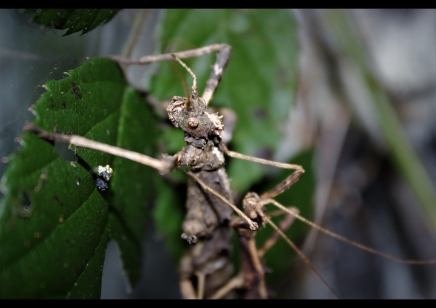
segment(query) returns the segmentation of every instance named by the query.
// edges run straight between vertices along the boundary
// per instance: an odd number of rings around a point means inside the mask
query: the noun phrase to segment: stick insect
[[[335,296],[339,297],[294,243],[287,238],[284,232],[296,218],[331,236],[369,252],[397,261],[414,264],[436,264],[436,260],[425,261],[405,260],[383,253],[354,242],[321,227],[300,216],[297,209],[285,207],[273,199],[293,185],[305,171],[302,166],[265,160],[230,151],[222,140],[221,135],[224,129],[221,116],[213,112],[208,107],[230,57],[231,47],[225,44],[218,44],[172,54],[143,57],[138,62],[116,57],[111,58],[124,65],[148,63],[176,59],[189,73],[193,79],[191,93],[186,93],[186,97],[174,96],[166,109],[169,119],[174,126],[183,130],[185,145],[181,151],[172,156],[163,154],[159,159],[94,141],[75,135],[66,135],[49,133],[28,123],[23,130],[34,133],[41,138],[65,142],[77,146],[86,147],[122,157],[150,166],[163,174],[176,168],[188,174],[187,212],[183,227],[182,239],[188,243],[189,247],[182,259],[180,267],[180,292],[184,298],[268,298],[269,294],[265,281],[266,266],[263,260],[263,256],[281,236],[286,241],[325,284]],[[294,171],[274,188],[259,195],[254,192],[247,193],[242,202],[243,211],[234,205],[233,196],[224,166],[224,155]],[[196,75],[180,59],[198,56],[217,51],[217,58],[203,94],[198,96]],[[234,276],[231,259],[231,242],[232,230],[236,231],[240,245],[241,259],[241,271]],[[261,248],[256,247],[255,238],[256,230],[268,224],[276,231]],[[286,215],[279,227],[271,219],[272,213],[266,213],[266,206],[270,204],[278,208],[278,213]]]

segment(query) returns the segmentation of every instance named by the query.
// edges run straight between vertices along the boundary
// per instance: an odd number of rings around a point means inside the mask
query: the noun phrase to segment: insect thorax
[[[178,96],[174,96],[170,104],[167,108],[169,118],[175,127],[178,127],[185,132],[184,139],[187,144],[178,155],[177,160],[177,165],[188,166],[194,171],[198,171],[202,170],[209,171],[215,170],[221,167],[224,163],[224,157],[219,145],[221,140],[221,133],[224,128],[221,120],[222,116],[212,112],[211,109],[207,108],[202,98],[192,95],[190,99]]]

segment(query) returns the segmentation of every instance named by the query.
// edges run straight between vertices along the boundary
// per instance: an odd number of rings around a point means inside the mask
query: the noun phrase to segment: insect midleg
[[[264,262],[262,258],[265,253],[275,244],[281,235],[282,234],[276,231],[265,241],[263,246],[259,250],[256,246],[255,236],[256,232],[244,228],[244,221],[237,217],[232,224],[233,228],[237,231],[241,254],[241,262],[242,264],[240,272],[225,286],[215,294],[213,298],[218,298],[228,292],[233,288],[246,289],[247,291],[246,298],[260,298],[264,299],[269,297],[268,296],[265,279],[265,273]],[[284,232],[290,227],[295,219],[293,216],[288,214],[281,222],[279,229]],[[246,214],[250,215],[250,209],[246,209]],[[292,211],[298,211],[297,209],[293,208]]]

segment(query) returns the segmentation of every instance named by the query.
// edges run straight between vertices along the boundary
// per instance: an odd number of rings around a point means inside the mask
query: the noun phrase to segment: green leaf
[[[1,186],[5,196],[0,205],[0,298],[100,298],[101,279],[105,250],[109,238],[115,239],[119,246],[125,271],[132,285],[138,281],[145,222],[149,205],[152,199],[154,170],[130,161],[86,148],[77,148],[76,153],[79,158],[77,162],[66,161],[56,151],[63,145],[52,144],[31,134],[24,134],[22,138],[23,148],[10,158],[10,165],[2,179]],[[50,81],[45,85],[48,90],[34,106],[34,110],[38,116],[33,124],[47,130],[75,134],[153,156],[154,143],[157,135],[153,118],[142,97],[128,85],[118,64],[110,60],[97,58],[68,73],[68,77],[59,81]],[[93,167],[110,164],[114,171],[108,190],[100,191],[96,188]]]
[[[118,13],[119,9],[23,9],[23,13],[34,13],[31,19],[32,22],[39,23],[46,27],[63,30],[64,29],[68,29],[64,35],[68,35],[80,31],[84,34],[92,30],[101,24],[107,23],[110,20]]]
[[[166,246],[174,260],[180,260],[186,245],[186,243],[180,239],[180,234],[183,232],[182,227],[183,221],[185,217],[184,204],[186,197],[186,187],[182,185],[176,188],[172,187],[162,179],[157,179],[157,186],[159,193],[159,197],[158,197],[153,215],[156,225],[162,227],[160,228],[161,234],[166,238]]]

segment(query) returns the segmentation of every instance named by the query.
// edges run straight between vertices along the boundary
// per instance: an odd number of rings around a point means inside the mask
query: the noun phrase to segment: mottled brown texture
[[[232,277],[232,267],[230,258],[231,252],[231,234],[230,221],[232,213],[232,209],[211,193],[205,191],[193,179],[189,177],[187,200],[186,204],[187,212],[183,227],[184,234],[188,239],[196,238],[195,245],[191,245],[183,258],[180,270],[182,281],[189,280],[195,285],[198,273],[205,275],[205,285],[204,298],[209,297],[221,287]],[[202,149],[189,144],[177,155],[179,164],[190,166],[192,171],[196,170],[196,175],[213,189],[232,202],[232,195],[227,175],[223,167],[224,161],[223,155],[210,140]],[[197,143],[194,139],[191,143]]]
[[[219,137],[224,127],[222,123],[221,118],[218,114],[212,112],[212,110],[206,107],[204,100],[200,98],[194,92],[189,99],[177,96],[174,96],[171,103],[167,108],[169,118],[175,127],[178,127],[196,139],[203,138],[208,139],[212,139],[215,137]],[[196,122],[197,126],[192,126],[192,122]]]
[[[183,227],[182,239],[186,240],[190,246],[183,258],[180,266],[181,282],[181,293],[184,298],[267,298],[264,275],[265,271],[262,258],[258,254],[254,238],[258,226],[264,224],[266,218],[263,212],[264,205],[257,194],[249,193],[244,200],[245,214],[233,205],[233,197],[224,167],[224,153],[235,155],[239,158],[247,159],[247,156],[228,151],[220,136],[224,126],[219,115],[206,108],[220,79],[224,68],[228,61],[231,49],[227,46],[220,51],[210,77],[203,97],[198,97],[195,74],[173,54],[172,56],[189,71],[193,78],[192,94],[187,98],[174,96],[167,108],[168,116],[173,125],[185,131],[184,140],[187,145],[174,156],[178,167],[185,166],[189,169],[188,191],[186,204],[187,212]],[[238,233],[242,259],[241,272],[232,280],[231,245],[231,231],[230,223],[233,209],[242,217],[231,225]],[[300,166],[286,165],[285,168],[298,169],[298,173],[289,177],[275,189],[265,195],[272,197],[280,193],[294,183],[304,171]],[[278,166],[274,162],[249,157],[249,160]]]
[[[232,275],[231,252],[231,231],[230,224],[232,209],[220,199],[211,193],[206,191],[193,179],[189,177],[187,200],[186,204],[187,212],[183,227],[182,238],[186,240],[190,245],[182,260],[180,269],[182,296],[186,298],[194,298],[198,296],[208,298],[229,281]],[[224,168],[224,157],[220,145],[220,134],[224,127],[218,114],[214,114],[206,105],[205,101],[198,96],[194,85],[190,98],[174,96],[167,109],[168,116],[174,126],[182,129],[185,133],[184,139],[187,144],[175,157],[177,166],[186,166],[204,183],[228,200],[233,203],[233,199],[227,175]],[[204,294],[192,294],[202,288],[198,284],[204,278]],[[232,293],[226,296],[232,297]]]

